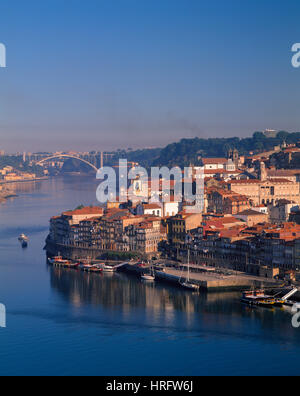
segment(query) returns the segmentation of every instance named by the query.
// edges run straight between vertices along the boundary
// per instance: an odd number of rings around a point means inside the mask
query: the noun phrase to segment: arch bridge
[[[65,154],[57,154],[59,155],[54,155],[43,159],[37,162],[36,165],[43,165],[43,163],[54,159],[66,158],[71,159],[75,159],[80,161],[91,167],[96,173],[98,170],[98,168],[96,166],[89,162],[79,157]]]

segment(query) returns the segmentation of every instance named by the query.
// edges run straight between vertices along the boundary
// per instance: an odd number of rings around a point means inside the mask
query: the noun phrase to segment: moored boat
[[[71,266],[72,264],[73,263],[69,260],[66,260],[61,257],[61,256],[55,256],[55,257],[51,259],[49,257],[48,261],[51,265],[56,266],[63,266],[61,267],[67,266]]]
[[[102,273],[103,271],[104,270],[97,265],[94,265],[90,270],[90,272],[97,273]]]
[[[142,275],[141,278],[142,280],[147,281],[155,281],[155,276],[151,275]]]
[[[94,267],[90,264],[82,264],[79,266],[81,270],[87,272],[92,271],[90,270]]]
[[[110,265],[104,264],[99,265],[99,267],[102,268],[102,271],[107,273],[111,273],[116,272],[116,268]]]
[[[252,291],[248,291],[244,292],[242,298],[241,297],[241,302],[247,304],[251,306],[271,307],[280,307],[284,304],[284,300],[273,297],[265,294],[265,290],[254,290]]]
[[[18,238],[19,241],[21,242],[25,241],[28,242],[29,240],[29,239],[23,232]]]
[[[181,280],[180,285],[184,288],[190,290],[196,291],[200,289],[199,285],[192,283],[188,281],[184,281],[182,282]]]
[[[188,256],[187,271],[187,275],[186,279],[184,279],[180,278],[179,283],[182,287],[188,290],[195,291],[196,291],[200,290],[200,286],[190,281],[190,253],[188,249]]]
[[[102,269],[104,273],[114,273],[116,271],[114,267],[106,265],[102,266]]]
[[[155,281],[155,272],[153,266],[152,267],[151,265],[150,270],[148,274],[144,273],[141,275],[141,279],[145,281],[151,282]]]

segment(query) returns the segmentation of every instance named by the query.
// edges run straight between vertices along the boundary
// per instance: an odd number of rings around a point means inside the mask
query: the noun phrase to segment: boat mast
[[[189,263],[190,261],[190,251],[188,248],[188,262],[187,277],[187,282],[191,281],[190,280],[190,267],[189,269],[190,265]]]

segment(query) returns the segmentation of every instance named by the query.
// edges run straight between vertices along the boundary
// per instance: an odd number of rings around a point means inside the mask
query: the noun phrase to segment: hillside
[[[300,142],[300,132],[295,133],[279,132],[276,138],[267,138],[261,132],[257,132],[250,138],[241,139],[236,137],[232,138],[221,138],[201,139],[197,138],[193,139],[182,139],[180,142],[171,144],[161,150],[160,155],[156,158],[153,159],[152,165],[159,166],[165,165],[170,167],[178,165],[182,167],[190,165],[191,163],[196,165],[199,157],[226,157],[229,150],[235,148],[239,151],[240,155],[246,155],[250,152],[259,153],[265,151],[271,150],[275,147],[285,142],[289,144]]]

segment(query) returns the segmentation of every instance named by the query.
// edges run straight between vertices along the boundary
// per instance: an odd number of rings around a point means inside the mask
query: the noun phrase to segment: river
[[[280,375],[300,373],[300,329],[294,329],[291,324],[291,314],[288,310],[252,309],[240,304],[238,293],[193,294],[162,284],[144,284],[136,278],[121,274],[106,275],[86,274],[70,270],[54,269],[46,265],[44,242],[47,235],[50,217],[68,209],[73,209],[81,204],[88,205],[96,203],[95,191],[98,182],[90,178],[78,177],[66,177],[47,180],[36,183],[23,183],[15,186],[18,197],[0,205],[0,303],[5,304],[7,312],[7,328],[0,328],[0,375],[186,375]],[[22,250],[17,238],[22,231],[30,237],[29,249]]]

